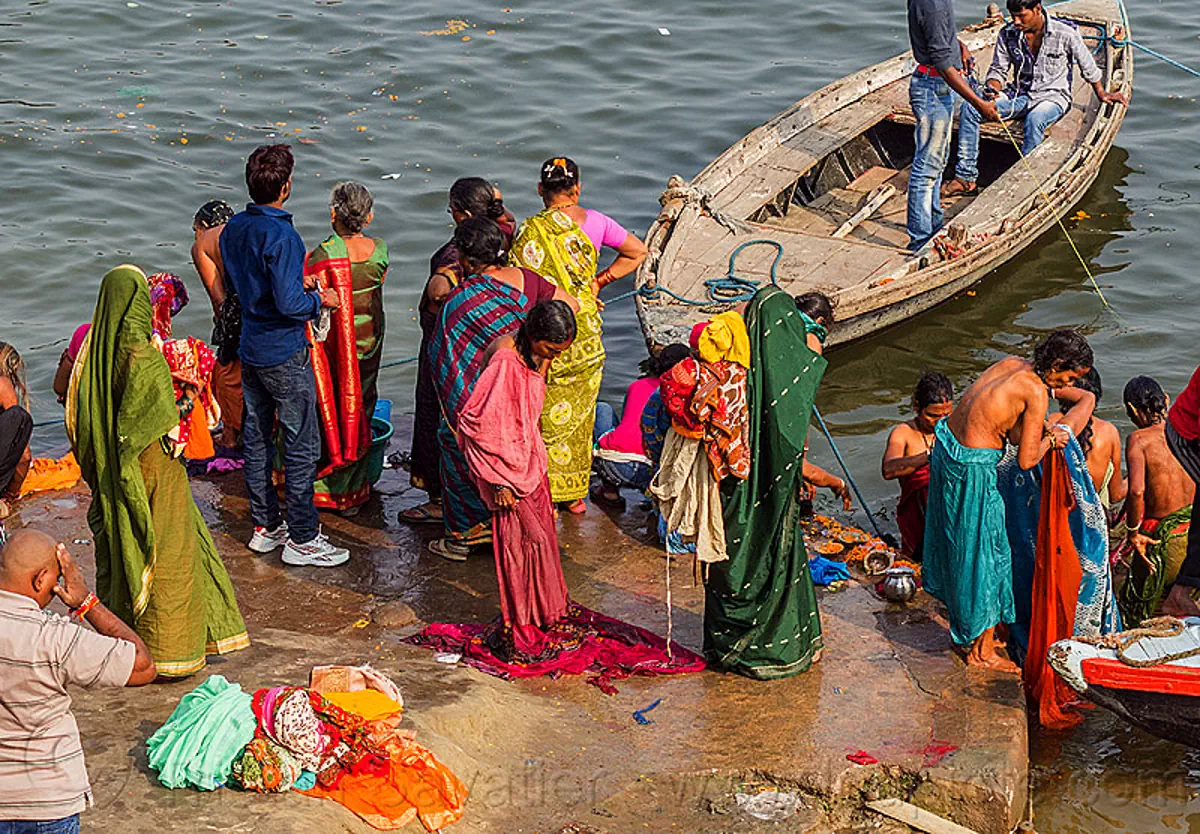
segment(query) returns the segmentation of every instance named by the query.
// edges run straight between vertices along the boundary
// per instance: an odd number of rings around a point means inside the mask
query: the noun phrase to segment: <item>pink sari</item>
[[[634,675],[680,674],[704,669],[704,658],[649,632],[570,602],[562,569],[547,473],[548,458],[539,425],[545,393],[545,378],[527,367],[515,351],[505,350],[494,355],[459,415],[457,440],[484,501],[493,512],[493,541],[502,617],[490,624],[433,624],[407,642],[462,654],[464,662],[490,674],[505,678],[595,673],[590,682],[607,692],[616,692],[610,681]],[[495,486],[510,486],[519,499],[514,508],[502,509],[495,506]]]
[[[480,493],[493,515],[493,542],[503,621],[511,628],[514,648],[521,654],[538,655],[546,647],[543,629],[566,616],[568,605],[567,589],[562,570],[547,476],[548,455],[538,426],[545,394],[545,378],[527,367],[515,351],[502,350],[492,358],[459,416],[458,441]],[[510,486],[519,500],[513,509],[500,509],[495,502],[495,485]]]

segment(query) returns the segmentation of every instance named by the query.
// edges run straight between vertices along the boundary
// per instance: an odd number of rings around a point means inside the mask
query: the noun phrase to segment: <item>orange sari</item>
[[[1079,723],[1083,719],[1073,705],[1079,698],[1048,664],[1047,655],[1050,645],[1073,636],[1082,571],[1069,524],[1069,511],[1074,505],[1070,476],[1062,452],[1054,450],[1048,453],[1043,462],[1043,479],[1037,538],[1028,651],[1024,666],[1024,682],[1038,710],[1041,726],[1051,729],[1064,729]]]
[[[324,343],[316,341],[310,324],[309,337],[313,345],[312,363],[316,384],[318,416],[323,432],[325,455],[316,477],[321,478],[363,456],[370,445],[369,417],[363,412],[363,395],[358,363],[354,313],[352,266],[344,239],[334,234],[313,251],[305,263],[305,278],[315,277],[319,287],[335,289],[340,305],[332,312],[330,330]]]

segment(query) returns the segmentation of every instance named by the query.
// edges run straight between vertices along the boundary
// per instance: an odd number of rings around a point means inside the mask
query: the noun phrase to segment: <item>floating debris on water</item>
[[[446,21],[445,28],[435,30],[421,31],[420,34],[424,36],[448,36],[457,35],[464,31],[471,26],[467,21],[460,19],[451,19]]]

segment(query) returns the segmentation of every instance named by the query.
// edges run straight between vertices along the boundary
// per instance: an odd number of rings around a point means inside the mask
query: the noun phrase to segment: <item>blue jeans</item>
[[[941,77],[915,73],[911,76],[909,93],[912,110],[916,120],[914,156],[909,179],[907,204],[907,230],[910,238],[909,249],[915,251],[924,246],[942,226],[943,216],[940,200],[941,183],[949,155],[954,109],[957,97]]]
[[[25,820],[9,821],[0,821],[0,834],[79,834],[80,828],[80,820],[79,813],[71,816],[55,820],[43,821],[29,821]]]
[[[318,514],[313,502],[315,477],[321,442],[317,419],[315,383],[308,346],[276,366],[256,367],[243,362],[242,371],[244,406],[243,438],[246,480],[252,520],[255,526],[275,529],[282,519],[277,494],[272,482],[274,434],[277,419],[283,435],[286,497],[290,538],[297,543],[305,543],[315,538],[318,532]]]
[[[1021,152],[1026,156],[1042,143],[1046,130],[1063,116],[1064,111],[1060,105],[1052,102],[1041,102],[1031,107],[1029,98],[1023,94],[1011,99],[1002,93],[994,101],[1000,116],[1005,119],[1024,117],[1024,134]],[[965,182],[972,183],[978,180],[978,158],[982,117],[974,107],[963,105],[960,112],[957,152],[956,177]]]
[[[645,491],[649,486],[653,474],[648,465],[638,462],[617,462],[593,457],[593,469],[606,486],[619,489],[623,487]],[[615,428],[618,422],[613,406],[605,402],[598,402],[596,406],[596,414],[593,437],[595,443],[600,437]]]

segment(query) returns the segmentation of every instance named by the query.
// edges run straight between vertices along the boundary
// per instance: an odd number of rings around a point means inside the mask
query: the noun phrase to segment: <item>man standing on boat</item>
[[[1021,153],[1026,156],[1043,142],[1046,131],[1071,108],[1071,68],[1077,64],[1084,80],[1092,86],[1101,102],[1127,104],[1129,99],[1122,93],[1109,93],[1101,83],[1102,74],[1081,36],[1074,26],[1048,16],[1040,0],[1006,0],[1013,21],[1000,30],[983,91],[1004,119],[1024,118]],[[964,108],[960,116],[956,177],[942,189],[942,196],[970,196],[977,192],[980,116]],[[1003,89],[1011,71],[1014,79]]]
[[[907,228],[910,239],[909,248],[914,251],[921,250],[941,227],[943,215],[939,197],[943,173],[948,159],[956,93],[989,121],[999,119],[995,105],[976,94],[963,74],[969,62],[969,54],[958,38],[952,0],[908,0],[908,22],[910,41],[917,66],[910,80],[910,102],[916,122],[914,155],[908,187]]]
[[[1071,438],[1066,429],[1046,425],[1049,391],[1069,387],[1093,365],[1093,353],[1085,338],[1075,330],[1060,330],[1052,334],[1035,348],[1032,361],[1010,356],[992,365],[963,395],[950,415],[935,425],[936,442],[930,455],[930,478],[924,542],[923,575],[925,590],[948,607],[951,639],[960,646],[968,646],[967,663],[1017,674],[1019,667],[998,654],[997,625],[1016,621],[1012,553],[1007,532],[1005,504],[998,487],[997,465],[1012,434],[1018,447],[1017,464],[1023,470],[1033,469],[1051,449],[1063,447]]]

